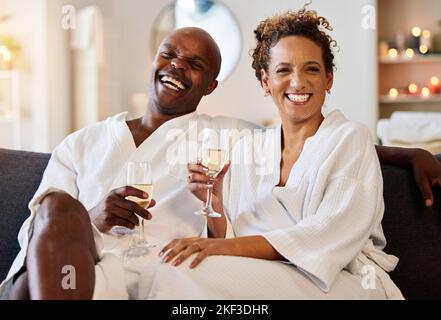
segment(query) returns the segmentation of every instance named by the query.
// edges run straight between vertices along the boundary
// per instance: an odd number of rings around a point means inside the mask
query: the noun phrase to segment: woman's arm
[[[382,164],[387,165],[399,166],[405,168],[412,168],[415,180],[427,207],[431,207],[434,203],[434,199],[432,191],[432,187],[436,185],[441,186],[441,164],[432,154],[425,150],[414,148],[404,148],[392,147],[376,146],[377,153],[380,161]]]
[[[196,257],[189,267],[194,268],[202,262],[206,257],[214,255],[220,255],[237,256],[261,259],[270,260],[285,260],[263,236],[249,236],[229,239],[213,239],[195,238],[175,240],[162,249],[159,256],[163,256],[163,260],[165,263],[173,261],[173,266],[178,266],[194,253],[198,253]]]

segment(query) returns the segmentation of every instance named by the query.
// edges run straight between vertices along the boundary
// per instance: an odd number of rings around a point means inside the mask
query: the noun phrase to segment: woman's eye
[[[279,73],[286,73],[290,71],[286,68],[280,68],[282,69],[277,69],[276,72]]]

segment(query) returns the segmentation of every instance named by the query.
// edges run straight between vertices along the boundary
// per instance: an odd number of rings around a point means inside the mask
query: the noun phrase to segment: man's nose
[[[186,62],[181,59],[177,58],[176,58],[172,60],[171,64],[174,69],[186,70],[187,66]]]

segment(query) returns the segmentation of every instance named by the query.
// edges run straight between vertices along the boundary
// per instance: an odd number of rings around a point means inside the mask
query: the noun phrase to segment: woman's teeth
[[[308,101],[311,95],[309,94],[288,94],[287,96],[290,101],[294,102],[303,103]]]

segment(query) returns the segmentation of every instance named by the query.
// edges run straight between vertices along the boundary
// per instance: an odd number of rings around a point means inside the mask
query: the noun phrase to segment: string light
[[[409,58],[415,57],[414,56],[415,53],[413,49],[409,48],[406,50],[406,56]]]
[[[418,89],[418,87],[415,83],[411,83],[410,85],[409,83],[408,90],[411,94],[413,94],[417,93]]]
[[[431,92],[430,92],[429,88],[425,87],[423,89],[422,87],[421,95],[424,97],[429,97]]]
[[[422,54],[426,54],[428,51],[428,47],[425,45],[420,45],[419,50]]]
[[[412,35],[415,37],[419,37],[421,34],[421,29],[418,27],[414,27],[412,30]]]
[[[393,48],[389,50],[389,56],[392,58],[396,58],[398,56],[398,52],[397,49]]]
[[[422,36],[425,38],[430,38],[431,36],[431,32],[429,30],[425,30],[422,32]]]
[[[389,96],[392,98],[396,98],[398,95],[398,90],[395,88],[391,88],[389,91]]]

